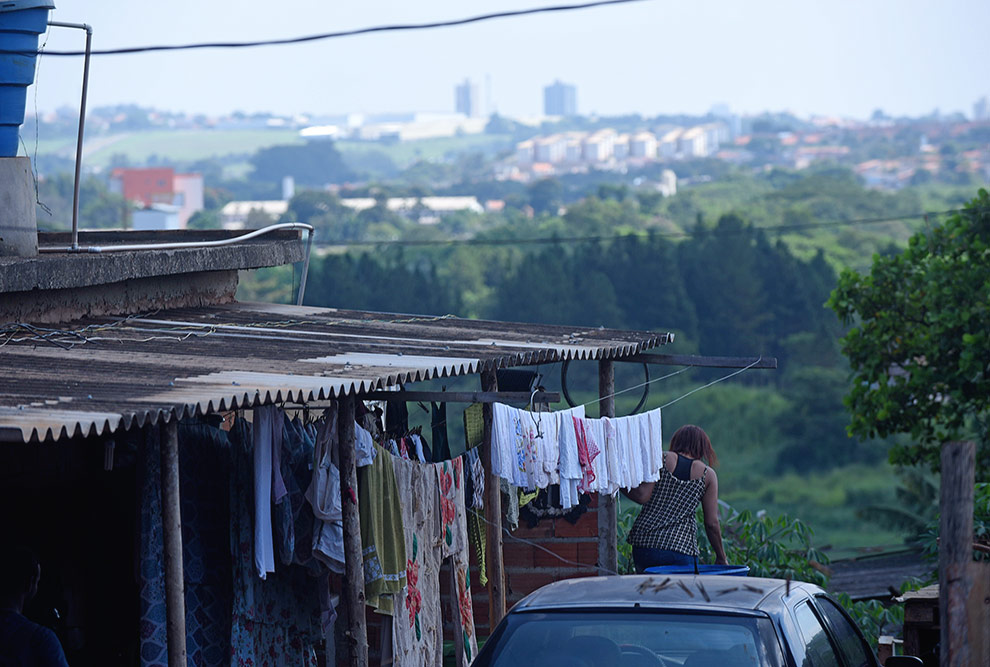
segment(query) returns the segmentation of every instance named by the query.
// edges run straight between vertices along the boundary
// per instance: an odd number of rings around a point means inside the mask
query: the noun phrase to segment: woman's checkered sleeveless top
[[[693,556],[699,556],[696,522],[696,511],[707,486],[707,466],[704,474],[698,479],[679,479],[662,465],[659,480],[655,483],[652,495],[643,507],[628,536],[628,542],[635,547],[666,549]]]

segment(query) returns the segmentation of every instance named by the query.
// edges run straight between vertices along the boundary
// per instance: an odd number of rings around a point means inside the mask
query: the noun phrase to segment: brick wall
[[[563,562],[558,558],[532,545],[514,540],[508,536],[503,537],[503,558],[506,580],[506,610],[525,596],[546,584],[563,579],[596,575],[598,550],[597,527],[597,496],[593,495],[588,510],[573,524],[563,518],[545,519],[530,529],[523,520],[511,536],[532,542],[567,560],[587,566],[583,567]],[[490,633],[487,589],[479,583],[476,561],[472,552],[472,594],[475,622],[479,636],[486,636]]]

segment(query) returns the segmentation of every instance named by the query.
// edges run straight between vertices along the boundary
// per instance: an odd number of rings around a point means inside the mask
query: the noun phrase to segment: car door
[[[795,647],[795,657],[800,667],[880,667],[874,654],[858,629],[842,608],[829,597],[820,593],[796,601],[791,607],[791,614],[799,633],[799,646]]]
[[[814,601],[817,608],[826,625],[836,647],[846,667],[875,667],[878,663],[872,650],[866,641],[859,629],[841,606],[826,595],[815,595]]]

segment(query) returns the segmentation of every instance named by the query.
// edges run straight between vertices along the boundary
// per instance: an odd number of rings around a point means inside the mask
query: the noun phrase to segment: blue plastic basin
[[[24,119],[27,87],[34,81],[38,43],[38,36],[46,31],[49,12],[54,6],[53,0],[0,0],[0,49],[25,52],[0,54],[0,157],[12,157],[17,155],[19,128]]]
[[[725,565],[699,564],[697,567],[697,574],[710,575],[747,576],[750,568],[744,565]],[[695,566],[691,565],[668,565],[664,566],[656,566],[645,568],[645,573],[656,574],[695,574]]]

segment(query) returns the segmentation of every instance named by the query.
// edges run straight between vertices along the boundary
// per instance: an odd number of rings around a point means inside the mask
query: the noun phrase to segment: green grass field
[[[88,137],[84,147],[84,161],[88,166],[106,168],[114,156],[123,155],[131,164],[142,165],[154,157],[158,163],[184,163],[213,158],[244,163],[246,158],[260,149],[277,145],[298,145],[304,142],[296,130],[280,129],[264,130],[158,130]],[[437,161],[452,153],[476,151],[492,153],[511,145],[510,137],[501,135],[464,135],[466,136],[432,138],[391,144],[348,140],[337,141],[336,146],[345,157],[375,152],[384,154],[402,169],[419,160]],[[37,149],[38,155],[56,155],[72,159],[75,149],[75,138],[68,137],[38,140]],[[35,142],[26,140],[27,152],[33,156],[35,152]]]

